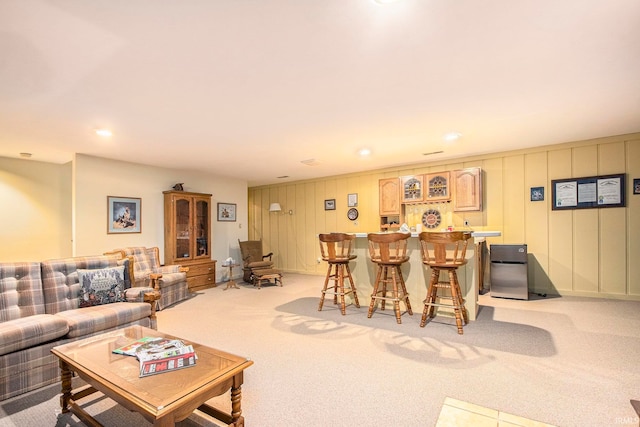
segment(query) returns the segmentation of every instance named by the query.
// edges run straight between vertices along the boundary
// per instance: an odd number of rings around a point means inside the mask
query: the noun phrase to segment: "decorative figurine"
[[[177,191],[182,191],[184,190],[183,188],[183,184],[185,183],[178,183],[176,184],[172,187],[172,188]]]

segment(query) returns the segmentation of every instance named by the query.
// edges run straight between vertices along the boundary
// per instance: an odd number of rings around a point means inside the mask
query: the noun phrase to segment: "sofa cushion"
[[[54,315],[65,320],[69,327],[68,338],[75,338],[117,327],[147,317],[151,315],[151,305],[147,303],[118,302],[116,303],[87,307],[80,309],[62,311]]]
[[[84,257],[77,257],[44,261],[41,264],[42,283],[45,303],[45,312],[48,314],[55,314],[59,312],[78,308],[79,304],[78,299],[80,289],[80,285],[78,279],[77,269],[95,269],[118,266],[119,257],[115,256],[86,256]]]
[[[252,269],[265,268],[270,268],[273,266],[273,262],[269,261],[258,261],[254,262],[247,263],[247,267]]]
[[[8,321],[38,314],[45,314],[44,298],[41,280],[40,263],[34,262],[15,262],[13,263],[0,263],[0,322]]]
[[[41,344],[65,336],[69,330],[66,320],[49,314],[39,314],[27,317],[11,320],[6,322],[0,323],[0,355],[6,354]]]
[[[111,267],[100,269],[78,269],[78,279],[80,284],[79,307],[85,307],[125,301],[124,292],[124,266]]]

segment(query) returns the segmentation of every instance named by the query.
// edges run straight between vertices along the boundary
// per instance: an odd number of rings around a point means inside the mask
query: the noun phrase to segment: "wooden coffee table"
[[[243,371],[254,363],[250,360],[185,340],[186,344],[192,344],[198,358],[195,366],[139,378],[139,363],[136,357],[113,354],[112,350],[145,336],[176,338],[158,331],[138,326],[134,326],[55,347],[50,351],[60,359],[62,390],[61,400],[62,412],[72,412],[88,426],[102,426],[76,402],[82,398],[99,391],[129,410],[138,412],[155,426],[171,426],[187,417],[197,409],[233,427],[244,427],[244,418],[241,411],[241,388],[243,381]],[[232,413],[228,414],[205,403],[209,399],[226,393],[230,388],[231,394]],[[71,389],[72,371],[89,384],[77,390]]]

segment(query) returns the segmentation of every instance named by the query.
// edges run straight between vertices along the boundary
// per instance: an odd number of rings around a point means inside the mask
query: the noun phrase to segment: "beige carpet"
[[[496,299],[483,294],[478,320],[466,326],[464,335],[459,336],[451,318],[438,318],[424,328],[419,327],[421,307],[414,307],[414,316],[403,315],[401,325],[397,325],[392,311],[376,311],[371,319],[367,318],[368,290],[360,290],[361,308],[349,306],[345,317],[331,302],[320,312],[316,311],[323,277],[286,274],[283,287],[265,286],[260,290],[240,282],[240,289],[224,290],[224,286],[200,292],[196,297],[158,313],[160,330],[253,359],[255,364],[246,371],[242,404],[247,426],[271,427],[282,426],[318,427],[333,426],[435,426],[447,397],[548,424],[570,427],[629,425],[638,418],[629,400],[640,398],[638,359],[640,352],[640,302],[579,298],[539,298],[528,301]],[[73,417],[62,421],[56,418],[57,399],[53,398],[31,408],[23,407],[14,399],[0,403],[1,425],[14,426],[39,409],[38,425],[75,426]],[[214,400],[226,409],[230,407],[227,395]]]

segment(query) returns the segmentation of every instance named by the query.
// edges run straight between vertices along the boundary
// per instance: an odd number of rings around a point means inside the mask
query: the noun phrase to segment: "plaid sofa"
[[[104,255],[115,254],[119,254],[120,258],[133,257],[133,268],[134,286],[140,286],[151,287],[160,292],[160,299],[158,302],[157,310],[161,310],[167,307],[190,297],[191,294],[188,288],[187,275],[188,268],[177,265],[169,265],[161,266],[159,258],[159,249],[156,247],[125,247],[108,252]]]
[[[58,381],[60,377],[58,359],[50,353],[51,348],[74,340],[133,325],[140,325],[156,329],[155,301],[142,301],[154,289],[146,288],[131,288],[126,291],[127,302],[122,302],[79,308],[80,287],[77,269],[96,269],[116,266],[124,263],[116,256],[89,256],[37,262],[0,263],[0,401]]]

